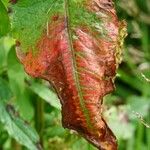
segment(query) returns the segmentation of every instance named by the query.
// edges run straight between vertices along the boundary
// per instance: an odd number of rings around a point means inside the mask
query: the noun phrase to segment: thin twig
[[[142,77],[149,83],[150,83],[150,79],[149,79],[142,73],[141,72]]]
[[[142,115],[137,112],[133,111],[132,112],[141,122],[146,128],[150,128],[150,125],[143,119]]]

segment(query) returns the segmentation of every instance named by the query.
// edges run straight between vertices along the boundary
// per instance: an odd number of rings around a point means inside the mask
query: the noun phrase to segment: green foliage
[[[7,100],[11,98],[12,97],[12,93],[9,87],[9,85],[6,81],[1,78],[0,79],[0,99],[5,100]]]
[[[8,0],[2,0],[0,3],[0,150],[19,150],[28,148],[32,150],[41,149],[38,145],[40,135],[40,144],[41,142],[45,150],[55,150],[59,149],[66,150],[94,150],[95,148],[82,139],[77,135],[62,128],[61,123],[60,110],[60,105],[54,90],[47,83],[37,79],[32,79],[26,74],[25,74],[22,66],[17,59],[13,45],[15,40],[8,36],[10,25],[7,13]],[[111,127],[117,136],[119,143],[119,150],[148,150],[150,147],[150,129],[143,124],[142,120],[137,118],[133,111],[141,115],[148,125],[150,122],[150,85],[141,75],[141,73],[145,74],[147,78],[150,78],[150,41],[149,37],[150,33],[150,4],[149,0],[117,0],[116,4],[119,17],[127,20],[128,24],[128,36],[126,40],[123,61],[118,72],[118,76],[116,82],[116,86],[117,90],[112,95],[107,97],[107,110],[105,115]],[[19,33],[15,34],[15,38],[19,39],[26,44],[21,47],[26,51],[28,46],[30,47],[42,33],[42,29],[46,24],[50,16],[50,12],[58,10],[63,12],[57,3],[51,4],[55,1],[43,0],[20,0],[16,5],[12,5],[12,9],[17,12],[13,15],[10,16],[15,18],[12,27],[12,32],[19,31],[24,32],[23,38]],[[23,20],[24,29],[21,28],[20,19]],[[38,130],[38,136],[34,129]],[[56,7],[52,11],[51,7]],[[16,139],[15,143],[12,138]],[[26,146],[25,148],[19,144]],[[44,103],[41,106],[41,101]],[[60,0],[56,2],[62,2]],[[85,13],[83,10],[81,13]]]
[[[52,91],[52,90],[45,86],[41,84],[36,82],[29,83],[32,85],[30,85],[30,89],[41,98],[45,100],[47,102],[52,106],[55,108],[60,109],[60,104],[58,102],[59,100],[55,92]]]
[[[26,146],[27,147],[32,150],[39,150],[39,137],[35,131],[34,130],[34,129],[29,126],[28,123],[21,119],[19,115],[16,111],[12,105],[8,104],[9,100],[14,97],[13,96],[13,95],[10,88],[9,89],[9,84],[4,80],[0,78],[0,89],[1,87],[0,94],[0,121],[3,125],[5,129],[9,134],[11,136],[21,143],[21,144]]]
[[[6,105],[1,98],[0,103],[0,120],[2,124],[3,124],[5,129],[6,129],[10,136],[14,137],[20,144],[25,145],[28,149],[33,150],[39,150],[39,138],[36,132],[23,120],[19,118],[18,114],[11,105]]]
[[[9,32],[10,28],[10,24],[9,19],[6,8],[5,7],[3,3],[2,2],[1,0],[0,3],[0,37],[4,36],[5,35]]]

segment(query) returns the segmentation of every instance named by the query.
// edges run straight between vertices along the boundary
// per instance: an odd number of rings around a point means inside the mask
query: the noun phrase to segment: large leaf
[[[75,130],[98,148],[106,150],[117,150],[117,144],[116,139],[104,120],[101,113],[103,97],[114,90],[114,78],[116,73],[116,69],[121,60],[120,58],[123,41],[125,34],[125,22],[119,22],[115,12],[112,0],[58,0],[54,1],[40,0],[21,0],[12,7],[14,13],[12,13],[11,18],[13,33],[19,42],[17,42],[17,54],[24,66],[27,73],[34,77],[44,78],[52,84],[56,90],[60,99],[62,106],[62,121],[64,127]]]

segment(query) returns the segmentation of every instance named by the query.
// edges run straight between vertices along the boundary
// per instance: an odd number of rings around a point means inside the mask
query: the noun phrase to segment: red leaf
[[[53,16],[50,20],[46,33],[45,31],[36,46],[38,50],[37,53],[33,54],[31,48],[28,53],[24,54],[18,53],[18,56],[23,64],[27,73],[32,76],[42,78],[48,80],[55,88],[59,96],[62,106],[62,122],[64,127],[75,130],[98,148],[102,150],[117,150],[117,145],[116,138],[111,131],[102,117],[102,111],[101,113],[103,97],[114,90],[114,79],[116,72],[118,56],[122,42],[119,41],[124,38],[119,34],[120,26],[111,0],[88,0],[84,5],[89,12],[96,14],[102,23],[102,30],[100,33],[96,30],[92,30],[88,26],[84,25],[76,26],[75,28],[71,28],[68,16],[69,11],[66,11],[66,15],[64,16],[60,14]]]

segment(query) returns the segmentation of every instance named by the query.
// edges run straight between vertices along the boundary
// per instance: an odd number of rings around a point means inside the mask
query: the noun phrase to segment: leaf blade
[[[5,104],[1,99],[0,101],[0,114],[1,112],[0,120],[9,134],[11,136],[17,140],[20,143],[28,148],[28,149],[33,150],[38,150],[42,148],[39,148],[40,144],[39,143],[39,138],[36,132],[26,123],[15,114],[17,113],[11,105],[5,105]]]
[[[41,84],[34,82],[33,81],[29,87],[30,89],[40,97],[51,105],[55,108],[60,109],[61,108],[58,102],[57,103],[58,99],[58,98],[56,94],[48,88]]]
[[[95,0],[79,1],[59,0],[55,3],[56,5],[48,10],[48,14],[49,20],[43,29],[43,33],[36,43],[34,43],[34,48],[28,46],[27,53],[21,53],[19,49],[22,48],[20,44],[17,49],[18,56],[23,64],[27,73],[32,76],[42,78],[48,80],[55,88],[62,104],[63,126],[67,128],[75,130],[78,132],[89,141],[98,148],[113,150],[117,149],[117,144],[116,139],[104,120],[100,109],[104,96],[114,90],[114,82],[113,82],[118,64],[120,61],[120,56],[123,40],[125,36],[124,34],[125,24],[118,21],[112,0],[110,1],[99,1]],[[59,10],[54,8],[62,8]],[[81,14],[78,14],[78,9]],[[35,49],[38,50],[34,53]]]

